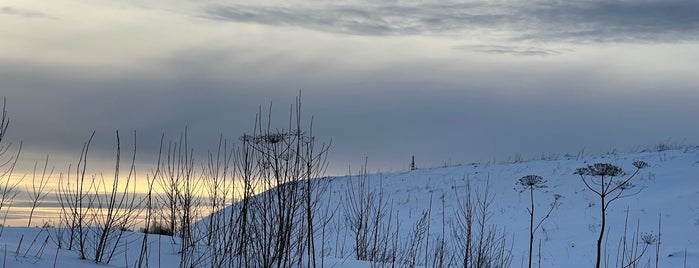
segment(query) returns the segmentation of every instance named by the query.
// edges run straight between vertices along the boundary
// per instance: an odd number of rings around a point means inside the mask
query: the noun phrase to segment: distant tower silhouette
[[[415,159],[413,154],[412,159],[410,165],[410,170],[412,171],[417,169],[415,162]]]

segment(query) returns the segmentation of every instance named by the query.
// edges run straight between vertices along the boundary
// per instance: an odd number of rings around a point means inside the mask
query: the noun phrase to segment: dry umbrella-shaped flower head
[[[264,135],[263,138],[264,142],[271,144],[275,144],[280,142],[284,140],[290,136],[288,133],[284,133],[280,132],[281,133],[273,133]]]
[[[658,240],[658,236],[655,235],[651,233],[645,233],[647,234],[642,234],[641,237],[642,242],[648,245],[650,245],[655,244]]]
[[[635,187],[635,185],[628,181],[620,181],[622,182],[617,182],[617,187],[622,190],[627,190]]]
[[[528,176],[524,176],[518,180],[518,184],[522,185],[525,189],[547,188],[548,187],[544,184],[547,182],[543,177],[536,175],[526,175]]]
[[[596,163],[592,165],[588,165],[585,167],[576,169],[575,174],[579,175],[598,176],[609,176],[613,177],[622,175],[624,174],[623,170],[619,167],[612,164],[606,163]]]
[[[638,161],[634,161],[633,164],[637,169],[641,169],[649,167],[649,164],[643,161],[636,160]]]

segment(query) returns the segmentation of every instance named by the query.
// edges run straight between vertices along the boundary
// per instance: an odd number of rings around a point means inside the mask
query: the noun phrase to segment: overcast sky
[[[309,0],[279,1],[99,1],[95,0],[53,1],[8,0],[0,3],[0,96],[6,96],[11,124],[7,141],[24,143],[23,160],[28,163],[49,153],[61,169],[79,156],[81,145],[96,130],[95,154],[113,155],[113,132],[118,129],[125,136],[138,132],[139,160],[152,161],[161,133],[175,139],[186,125],[200,153],[212,147],[220,134],[233,140],[251,129],[257,108],[271,103],[280,124],[299,91],[303,92],[304,114],[314,116],[315,135],[321,140],[331,141],[330,173],[341,173],[368,157],[370,170],[406,170],[411,155],[423,167],[479,161],[504,160],[517,154],[527,157],[550,153],[602,152],[654,146],[660,142],[699,145],[699,2],[695,0],[619,0],[399,1],[331,1]]]

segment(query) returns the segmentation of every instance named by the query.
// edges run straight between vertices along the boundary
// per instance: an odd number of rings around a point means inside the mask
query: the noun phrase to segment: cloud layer
[[[0,8],[0,14],[9,15],[22,16],[20,17],[33,18],[37,17],[46,18],[52,18],[52,17],[44,13],[35,11],[20,9],[8,6],[7,6]]]
[[[699,1],[613,1],[593,0],[589,1],[509,1],[505,2],[483,1],[470,2],[430,1],[399,1],[326,3],[309,1],[304,4],[278,5],[253,5],[245,4],[223,5],[211,5],[204,8],[206,17],[217,20],[265,24],[265,25],[298,27],[327,32],[360,35],[453,35],[458,38],[469,34],[495,31],[504,33],[509,39],[542,42],[572,42],[577,43],[600,42],[671,42],[697,39],[699,31]]]

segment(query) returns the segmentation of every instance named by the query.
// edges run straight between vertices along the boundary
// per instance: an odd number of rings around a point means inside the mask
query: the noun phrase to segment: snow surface
[[[526,267],[529,224],[528,217],[529,193],[518,191],[517,180],[523,176],[533,174],[544,177],[549,187],[535,193],[537,218],[548,209],[555,194],[561,195],[559,206],[543,224],[536,237],[542,244],[541,267],[593,267],[595,259],[595,248],[599,227],[599,199],[585,187],[579,176],[573,174],[575,169],[592,163],[605,162],[617,165],[628,171],[633,171],[633,160],[643,160],[651,166],[643,170],[633,182],[643,190],[637,195],[621,199],[611,205],[608,214],[608,254],[612,268],[618,243],[623,234],[625,215],[628,208],[629,233],[635,232],[637,223],[639,232],[657,234],[659,216],[662,216],[659,267],[686,267],[699,267],[699,150],[696,146],[673,150],[644,152],[627,155],[607,155],[578,158],[570,155],[557,160],[545,160],[503,164],[472,164],[443,168],[418,169],[413,171],[369,175],[367,181],[370,188],[383,191],[383,196],[400,222],[400,239],[406,240],[410,229],[424,211],[432,204],[430,237],[438,237],[442,231],[442,212],[445,219],[447,237],[450,233],[448,224],[454,221],[457,198],[463,198],[463,191],[467,181],[475,189],[482,191],[488,181],[494,198],[490,222],[505,230],[513,257],[511,267]],[[52,239],[53,229],[4,227],[0,236],[0,267],[117,267],[132,266],[139,255],[142,233],[128,233],[124,246],[109,265],[99,264],[79,259],[76,252],[57,249]],[[324,265],[328,267],[372,267],[372,263],[355,260],[351,250],[352,242],[347,231],[342,206],[351,177],[326,177],[329,187],[321,199],[321,209],[336,209],[330,228],[335,233],[326,235],[326,240],[318,239],[315,245],[325,247]],[[177,249],[170,237],[150,235],[150,267],[177,267],[179,259]],[[655,252],[651,247],[641,263],[650,262],[654,268]]]

